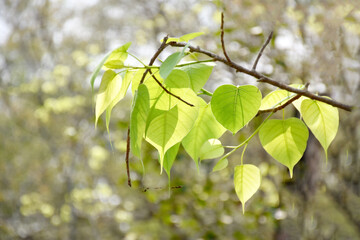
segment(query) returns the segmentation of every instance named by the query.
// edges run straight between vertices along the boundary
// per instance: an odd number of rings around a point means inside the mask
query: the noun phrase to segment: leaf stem
[[[146,64],[143,62],[137,57],[133,54],[129,52],[128,53],[129,55],[134,58],[139,62],[145,67],[146,67]]]
[[[243,165],[243,157],[246,149],[248,145],[248,143],[246,143],[243,149],[241,157],[241,165]]]
[[[203,88],[202,88],[200,92],[199,91],[198,95],[202,95],[213,96],[213,95],[214,94],[209,91]]]

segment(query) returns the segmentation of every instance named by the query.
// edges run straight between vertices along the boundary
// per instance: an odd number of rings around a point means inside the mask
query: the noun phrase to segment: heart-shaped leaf
[[[239,165],[235,167],[234,177],[234,181],[235,189],[237,195],[242,204],[242,209],[244,214],[245,204],[256,192],[259,189],[261,180],[260,169],[255,166],[250,164],[246,164],[244,165]]]
[[[194,90],[196,93],[201,90],[201,89],[205,84],[208,80],[212,72],[213,68],[216,65],[213,63],[199,63],[197,64],[193,64],[184,66],[179,68],[187,73],[190,79],[190,88]]]
[[[309,133],[307,128],[301,120],[297,118],[288,118],[290,119],[282,120],[276,119],[268,120],[259,131],[259,136],[261,143],[264,148],[271,156],[282,164],[289,168],[290,175],[291,179],[293,175],[293,168],[302,156],[306,148]]]
[[[212,111],[216,119],[220,123],[234,134],[247,124],[257,113],[261,104],[261,100],[262,98],[260,90],[256,87],[251,85],[246,85],[237,87],[232,85],[224,85],[217,88],[214,93],[211,101],[211,105]]]
[[[199,153],[200,160],[207,159],[211,159],[219,157],[224,154],[224,149],[220,141],[217,139],[211,138],[213,139],[208,139],[208,140],[204,142],[200,149],[200,155]]]
[[[221,158],[216,164],[213,168],[212,172],[220,171],[221,170],[227,167],[228,166],[228,162],[227,158]]]
[[[141,149],[142,139],[144,135],[145,131],[146,123],[147,118],[150,107],[149,98],[149,94],[146,85],[141,84],[136,91],[132,108],[130,120],[130,132],[131,150],[134,155],[141,158]]]
[[[200,98],[199,106],[200,104],[199,114],[197,119],[192,129],[183,140],[182,144],[187,153],[188,153],[195,162],[198,168],[198,160],[201,146],[209,139],[214,138],[220,138],[226,130],[215,118],[211,110],[210,104],[206,104],[204,100]]]
[[[322,102],[310,99],[304,99],[301,104],[301,113],[304,121],[318,140],[324,149],[326,157],[326,162],[328,158],[327,155],[327,150],[329,146],[335,137],[337,133],[339,124],[339,113],[337,108]]]
[[[118,69],[123,68],[125,60],[127,59],[128,55],[127,51],[131,44],[131,42],[129,42],[127,43],[111,52],[111,53],[104,63],[104,66],[108,68],[114,69]]]
[[[188,75],[185,71],[178,69],[174,69],[165,80],[164,82],[167,87],[172,88],[188,88],[190,85],[190,80]]]
[[[278,107],[284,104],[289,100],[297,95],[296,93],[285,91],[287,90],[274,90],[265,96],[262,100],[260,110],[272,109],[273,108]],[[291,87],[300,89],[304,88],[304,85],[300,84],[290,84]]]
[[[160,74],[160,76],[164,79],[166,79],[170,74],[175,67],[180,61],[184,56],[186,54],[184,53],[188,46],[188,43],[183,49],[181,52],[177,52],[172,54],[168,57],[165,60],[161,65],[159,70]]]

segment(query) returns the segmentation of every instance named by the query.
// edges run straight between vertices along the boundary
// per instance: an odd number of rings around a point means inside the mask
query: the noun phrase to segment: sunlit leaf
[[[224,149],[220,141],[217,139],[211,138],[213,139],[209,139],[203,143],[202,147],[201,145],[199,156],[200,160],[207,159],[211,159],[219,157],[224,154]]]
[[[115,105],[124,98],[131,82],[132,77],[134,73],[134,72],[127,71],[124,76],[122,80],[121,86],[120,90],[114,99],[111,103],[106,109],[106,127],[109,134],[109,127],[111,115],[112,110]]]
[[[297,95],[296,93],[289,92],[285,90],[276,90],[271,92],[262,99],[260,110],[271,109],[277,107],[278,107],[284,104],[289,100]],[[291,87],[301,89],[305,86],[301,84],[292,84]]]
[[[177,154],[179,149],[180,143],[178,143],[173,146],[165,153],[163,166],[165,171],[170,179],[171,171],[171,169]]]
[[[121,87],[121,76],[117,74],[111,70],[107,70],[104,74],[100,84],[99,91],[96,98],[95,114],[96,116],[95,125],[96,125],[99,117],[106,109],[112,102],[116,97]]]
[[[129,48],[131,44],[131,42],[129,42],[127,43],[111,52],[111,53],[104,63],[104,66],[111,69],[119,69],[123,67],[124,65],[125,60],[126,60],[128,55],[127,51]]]
[[[301,120],[297,118],[290,118],[285,120],[275,119],[268,120],[259,131],[259,137],[262,145],[267,152],[275,159],[282,164],[288,167],[290,174],[291,179],[293,175],[293,168],[295,165],[301,158],[306,148],[309,133],[307,128]]]
[[[165,60],[160,66],[159,72],[160,70],[160,76],[164,79],[166,79],[170,74],[174,68],[180,61],[184,56],[184,53],[188,46],[187,44],[182,50],[181,52],[177,52],[172,54],[168,57]]]
[[[134,95],[136,90],[138,87],[142,77],[145,71],[145,69],[140,69],[136,71],[133,75],[131,83],[132,83],[131,90],[132,91],[132,95]],[[150,75],[150,74],[146,76],[147,77],[151,76]]]
[[[226,158],[221,158],[216,164],[213,168],[212,172],[214,172],[222,170],[228,166],[228,159]]]
[[[237,195],[242,204],[242,209],[244,214],[245,207],[245,204],[256,192],[259,189],[261,180],[260,169],[255,166],[250,164],[246,164],[244,165],[239,165],[235,167],[234,177],[234,181],[235,189]]]
[[[111,52],[105,55],[105,56],[97,66],[91,76],[90,81],[92,89],[93,90],[95,80],[98,75],[98,74],[105,62],[108,58],[110,56]]]
[[[214,138],[220,138],[226,130],[215,118],[211,110],[210,104],[206,104],[204,100],[200,99],[200,105],[199,114],[193,127],[187,136],[183,139],[182,144],[187,153],[188,153],[195,162],[198,168],[198,160],[201,146],[209,139]]]
[[[159,151],[160,158],[161,170],[163,166],[164,153],[171,147],[177,143],[182,141],[185,136],[190,132],[194,124],[198,114],[198,103],[199,99],[192,90],[188,89],[170,89],[173,93],[180,96],[195,105],[192,107],[169,95],[162,90],[158,97],[150,102],[152,106],[148,116],[146,132],[146,140]],[[149,89],[150,99],[152,98],[154,91]]]
[[[179,68],[181,69],[187,73],[190,79],[190,88],[194,90],[196,93],[201,90],[201,89],[205,84],[208,80],[212,72],[213,68],[216,65],[213,63],[197,63],[199,64],[195,64],[187,65]]]
[[[150,108],[149,99],[149,94],[147,88],[144,84],[141,84],[136,91],[134,98],[133,106],[132,108],[130,120],[130,134],[131,150],[134,155],[141,158],[141,149],[142,139],[144,135],[145,131],[147,116]]]
[[[329,146],[335,137],[337,133],[339,124],[339,113],[337,108],[325,103],[318,101],[310,99],[304,99],[301,104],[301,113],[304,121],[318,140],[324,149],[327,161],[327,150]]]
[[[185,71],[178,69],[173,69],[173,70],[165,80],[164,82],[167,87],[174,88],[188,88],[190,85],[190,80],[188,75]]]
[[[260,90],[256,87],[251,85],[246,85],[237,87],[232,85],[222,85],[216,89],[213,95],[211,102],[211,107],[214,115],[218,122],[222,124],[226,128],[235,134],[237,132],[249,122],[257,113],[261,104],[261,99],[262,99]]]
[[[188,41],[193,39],[204,34],[204,32],[196,32],[192,33],[186,34],[180,37],[180,41],[184,42],[188,42]]]

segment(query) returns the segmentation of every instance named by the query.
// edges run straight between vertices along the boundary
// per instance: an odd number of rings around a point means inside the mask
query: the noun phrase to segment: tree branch
[[[130,175],[129,165],[129,161],[130,145],[130,127],[128,127],[127,136],[127,140],[126,155],[125,162],[126,160],[127,175],[128,183],[129,187],[132,187]]]
[[[252,71],[255,71],[259,60],[261,58],[262,54],[266,47],[269,43],[272,38],[273,34],[273,30],[268,37],[266,41],[260,50],[254,63],[252,69]]]
[[[286,84],[278,82],[254,70],[250,70],[246,68],[231,61],[230,62],[226,59],[209,51],[202,49],[199,47],[194,47],[190,45],[188,47],[191,52],[196,52],[204,54],[212,58],[216,61],[222,62],[227,65],[239,72],[252,76],[260,82],[264,82],[266,83],[291,92],[296,93],[303,96],[326,103],[335,107],[348,111],[352,111],[353,107],[333,100],[328,98],[319,96],[312,93],[306,90],[299,89],[291,87]],[[187,43],[169,42],[168,44],[173,47],[184,47]]]
[[[299,94],[295,96],[290,99],[284,104],[274,108],[262,110],[259,110],[256,116],[257,116],[263,113],[270,112],[276,112],[283,109],[287,106],[291,104],[293,102],[301,97],[302,95]],[[306,83],[305,85],[305,89],[307,89],[309,85],[309,83]]]
[[[149,73],[151,74],[153,78],[162,89],[168,94],[176,98],[186,104],[192,107],[194,107],[194,105],[184,100],[180,97],[174,94],[165,88],[160,81],[156,78],[154,74],[152,74],[152,72],[149,68]]]
[[[150,61],[148,66],[152,66],[155,61],[162,51],[168,46],[167,42],[168,38],[168,35],[164,37],[162,43],[157,51],[153,56]],[[150,71],[149,67],[144,73],[141,79],[140,83],[141,85],[144,81],[145,77],[148,72],[150,72]]]
[[[225,47],[224,38],[224,15],[222,11],[221,16],[221,43],[223,51],[224,54],[226,59],[230,62],[232,62],[228,55],[227,54]]]

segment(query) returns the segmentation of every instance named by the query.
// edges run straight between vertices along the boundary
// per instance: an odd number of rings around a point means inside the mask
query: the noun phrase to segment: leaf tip
[[[244,216],[245,213],[245,203],[241,203],[242,205],[242,210]]]

